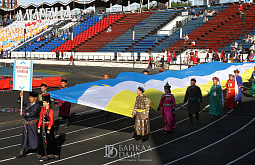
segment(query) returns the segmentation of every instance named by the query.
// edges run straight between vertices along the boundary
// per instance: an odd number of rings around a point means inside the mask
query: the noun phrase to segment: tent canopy
[[[58,1],[51,4],[46,2],[44,2],[38,5],[32,4],[32,3],[26,6],[24,6],[20,5],[13,9],[8,9],[0,8],[0,15],[13,14],[18,12],[16,11],[22,10],[23,14],[26,10],[27,9],[46,8],[52,8],[59,7],[57,8],[63,7],[63,9],[66,9],[68,5],[69,6],[71,10],[75,8],[82,9],[94,6],[99,7],[104,7],[109,8],[110,6],[110,4],[115,5],[115,4],[119,5],[128,6],[128,0],[96,0],[86,1],[84,4],[84,1],[72,0],[70,0],[70,1],[66,3]],[[148,0],[130,0],[130,4],[135,3],[139,3],[143,2],[143,6],[144,5],[148,3]],[[164,3],[168,2],[168,0],[155,0],[158,2]],[[151,3],[152,0],[150,0]]]

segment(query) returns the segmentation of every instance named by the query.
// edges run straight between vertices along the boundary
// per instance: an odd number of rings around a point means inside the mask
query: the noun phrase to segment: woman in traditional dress
[[[219,86],[219,79],[217,77],[213,77],[213,85],[210,90],[210,92],[206,95],[209,96],[210,96],[210,103],[209,114],[213,116],[211,117],[214,118],[217,116],[223,115],[222,110],[222,88],[220,84]]]
[[[225,88],[222,90],[226,90],[226,102],[225,107],[232,109],[232,108],[236,108],[237,104],[235,100],[235,83],[236,83],[234,79],[234,75],[233,74],[229,74],[229,79],[226,83]]]
[[[167,82],[165,86],[164,85],[165,94],[162,95],[158,108],[158,110],[162,109],[163,124],[163,128],[164,134],[170,133],[176,127],[175,120],[175,100],[174,95],[171,94],[171,89],[170,91],[171,86]]]
[[[51,109],[50,105],[51,103],[50,96],[48,93],[42,95],[43,103],[43,107],[41,110],[40,116],[38,124],[39,142],[39,149],[38,158],[40,161],[44,161],[50,159],[58,159],[59,157],[59,155],[57,153],[57,146],[55,138],[54,118],[54,113],[53,109]]]
[[[251,89],[250,87],[249,93],[250,95],[255,96],[255,67],[254,65],[254,70],[252,74],[250,79],[249,80],[252,84]]]

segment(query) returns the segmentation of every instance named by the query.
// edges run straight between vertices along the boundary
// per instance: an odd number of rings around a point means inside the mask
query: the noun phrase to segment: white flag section
[[[32,84],[33,66],[33,61],[29,60],[15,60],[14,62],[13,79],[13,90],[28,91],[32,91]]]
[[[238,69],[243,80],[245,83],[250,78],[253,71],[254,63],[231,63],[211,62],[209,63],[197,65],[187,69],[175,71],[168,70],[158,74],[152,75],[145,75],[140,73],[130,72],[122,72],[117,78],[113,79],[101,80],[82,84],[78,84],[72,87],[49,92],[52,98],[54,98],[70,102],[88,106],[131,117],[135,102],[137,89],[140,86],[145,86],[145,90],[144,95],[148,97],[151,102],[150,106],[156,110],[159,104],[161,96],[164,92],[164,85],[168,82],[171,86],[171,92],[174,96],[177,104],[183,103],[185,93],[187,88],[190,84],[190,79],[196,77],[197,82],[196,84],[200,87],[203,96],[207,95],[213,84],[212,78],[217,76],[220,80],[223,88],[226,84],[230,73],[233,74],[234,69]]]

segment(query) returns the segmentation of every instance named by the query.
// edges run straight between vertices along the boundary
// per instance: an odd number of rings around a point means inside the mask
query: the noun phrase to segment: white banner
[[[186,16],[189,15],[188,12],[182,12],[182,16]]]
[[[15,60],[14,62],[13,79],[13,90],[30,91],[32,91],[32,85],[33,67],[33,61],[29,60]]]

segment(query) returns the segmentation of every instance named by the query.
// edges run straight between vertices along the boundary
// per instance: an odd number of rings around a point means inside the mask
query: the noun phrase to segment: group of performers
[[[20,153],[16,158],[20,158],[25,157],[29,150],[38,150],[38,157],[41,162],[49,159],[59,159],[59,156],[57,148],[57,144],[55,138],[54,111],[52,110],[51,103],[54,102],[56,106],[60,103],[59,108],[59,116],[63,117],[65,123],[65,127],[68,128],[69,123],[71,103],[61,100],[49,98],[51,97],[47,92],[47,86],[44,82],[41,86],[42,94],[38,95],[35,91],[29,92],[29,102],[24,101],[23,104],[27,109],[19,114],[24,117],[24,125],[22,143]],[[226,100],[225,107],[232,109],[236,108],[237,104],[242,102],[243,82],[238,69],[235,69],[234,74],[229,74],[229,79],[226,83],[224,88],[222,89],[219,78],[215,77],[212,78],[213,84],[206,96],[210,96],[210,103],[209,114],[214,118],[223,115],[222,108],[224,105],[223,90],[226,90]],[[150,128],[149,112],[150,108],[150,99],[144,95],[145,87],[138,87],[137,92],[138,96],[137,96],[132,114],[132,118],[135,118],[134,133],[133,137],[141,143],[149,140]],[[175,98],[173,94],[171,94],[171,87],[167,81],[164,87],[165,94],[162,95],[157,109],[162,110],[163,128],[163,134],[165,135],[170,133],[176,128],[175,119]],[[201,111],[200,106],[202,102],[202,93],[200,88],[196,84],[196,79],[192,78],[190,84],[185,93],[184,102],[188,102],[188,114],[189,120],[188,125],[193,125],[193,114],[195,114],[197,120],[199,120],[199,112]],[[251,76],[250,81],[252,82],[252,86],[250,92],[251,95],[255,95],[255,66],[254,71]],[[61,89],[67,88],[67,79],[61,79]],[[108,79],[110,74],[105,74],[103,79]],[[21,103],[21,99],[19,98],[18,102]],[[19,94],[23,97],[23,92]],[[108,112],[104,113],[108,116]]]
[[[69,125],[69,121],[71,104],[72,103],[61,100],[55,99],[55,100],[50,97],[50,94],[47,93],[47,86],[44,82],[41,86],[41,90],[42,92],[38,97],[38,93],[34,91],[29,92],[29,102],[25,101],[24,100],[23,104],[26,109],[19,114],[24,117],[24,125],[22,142],[21,149],[19,154],[16,158],[26,157],[26,155],[29,151],[34,152],[38,151],[38,159],[41,161],[45,161],[51,159],[59,159],[59,156],[57,148],[57,144],[55,138],[54,112],[50,103],[55,102],[56,107],[60,102],[59,109],[59,116],[64,118],[65,124],[66,129]],[[61,83],[61,89],[67,88],[67,80],[62,78]],[[19,97],[18,102],[21,103],[21,97],[23,96],[23,92],[21,92]]]
[[[223,90],[226,90],[226,100],[225,107],[231,109],[237,108],[237,104],[242,102],[243,81],[241,76],[239,76],[240,70],[236,69],[233,74],[229,74],[229,80],[226,82],[225,87],[222,88],[219,78],[215,77],[212,78],[213,84],[209,91],[207,95],[210,97],[210,101],[209,114],[212,115],[212,118],[223,115],[222,108],[224,104]],[[134,108],[132,114],[132,118],[136,115],[134,130],[134,138],[142,143],[149,139],[150,130],[149,113],[150,101],[147,97],[143,95],[144,91],[144,87],[138,87],[136,100]],[[167,81],[164,87],[165,94],[162,95],[160,101],[159,105],[157,109],[162,110],[163,128],[163,134],[168,134],[176,128],[175,121],[175,109],[176,107],[175,102],[175,98],[173,94],[171,94],[171,87]],[[190,82],[190,86],[187,88],[186,93],[184,99],[184,103],[188,102],[188,114],[189,120],[188,125],[193,125],[193,114],[195,114],[197,120],[199,120],[199,112],[201,111],[200,106],[202,102],[202,93],[200,88],[196,84],[196,79],[192,78]],[[250,81],[252,82],[252,86],[250,92],[251,95],[255,96],[255,66],[254,70],[251,76]]]

